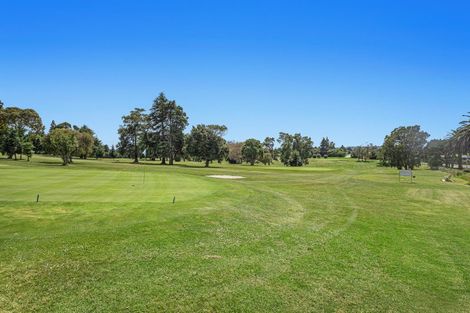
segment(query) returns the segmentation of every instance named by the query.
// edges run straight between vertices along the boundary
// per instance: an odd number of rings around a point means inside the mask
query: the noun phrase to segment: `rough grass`
[[[197,163],[185,163],[170,167],[147,162],[137,166],[126,161],[78,161],[70,167],[62,167],[57,159],[34,156],[32,163],[0,159],[0,311],[11,312],[254,312],[355,312],[470,312],[470,188],[463,179],[450,184],[439,181],[446,174],[422,169],[416,172],[416,183],[399,183],[396,170],[378,167],[375,162],[361,163],[346,159],[314,159],[308,167],[300,168],[214,164],[207,170]],[[205,175],[242,175],[244,180],[215,180]],[[34,203],[39,192],[40,202]]]

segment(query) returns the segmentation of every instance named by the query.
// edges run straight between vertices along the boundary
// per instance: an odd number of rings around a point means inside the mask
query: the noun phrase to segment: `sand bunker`
[[[241,176],[225,175],[207,175],[207,177],[222,179],[242,179],[245,177]]]

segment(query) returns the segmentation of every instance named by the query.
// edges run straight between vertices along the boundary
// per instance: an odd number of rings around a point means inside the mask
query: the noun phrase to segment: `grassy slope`
[[[60,167],[56,159],[35,157],[31,163],[0,159],[0,310],[17,312],[40,311],[46,312],[133,311],[260,311],[273,312],[318,311],[469,312],[470,306],[470,188],[461,181],[450,184],[440,183],[443,173],[424,170],[417,171],[417,183],[397,183],[396,170],[377,167],[375,163],[358,163],[351,160],[313,160],[309,167],[299,168],[217,165],[207,170],[194,163],[171,167],[97,161],[78,161],[68,168]],[[244,180],[220,180],[208,178],[206,174],[229,174],[246,176]],[[41,194],[40,203],[34,203],[37,192]]]

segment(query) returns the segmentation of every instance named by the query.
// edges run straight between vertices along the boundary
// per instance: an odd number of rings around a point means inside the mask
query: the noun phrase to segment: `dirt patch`
[[[241,179],[246,178],[242,176],[226,175],[208,175],[206,176],[211,178],[226,179]]]

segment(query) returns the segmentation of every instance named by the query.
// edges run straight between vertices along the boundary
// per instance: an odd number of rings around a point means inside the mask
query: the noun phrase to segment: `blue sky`
[[[182,105],[189,116],[191,125],[202,123],[219,123],[228,126],[227,139],[242,140],[253,137],[277,136],[279,131],[296,132],[311,136],[317,145],[323,136],[328,136],[338,144],[355,145],[368,142],[381,144],[384,136],[397,126],[419,124],[435,138],[444,137],[470,108],[470,3],[466,1],[253,1],[0,1],[0,99],[8,106],[32,107],[40,113],[47,128],[52,119],[91,126],[106,144],[117,143],[117,130],[122,116],[135,107],[148,108],[161,90]]]

